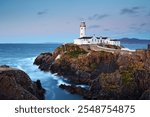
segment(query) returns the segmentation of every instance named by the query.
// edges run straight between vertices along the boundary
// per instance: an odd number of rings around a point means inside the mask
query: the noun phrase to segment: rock
[[[140,98],[142,100],[150,100],[150,89],[149,89],[145,91]]]
[[[0,67],[3,68],[9,68],[9,66],[7,65],[1,65]]]
[[[90,91],[92,93],[93,99],[132,99],[136,98],[135,94],[136,90],[136,84],[131,81],[132,82],[124,82],[123,79],[124,79],[122,75],[119,71],[115,71],[114,73],[103,73],[95,80],[94,81],[91,86]],[[130,89],[130,90],[127,89],[131,88]]]
[[[80,46],[72,44],[66,44],[54,49],[56,50],[52,53],[54,54],[45,53],[41,55],[39,55],[35,61],[35,64],[37,64],[41,70],[56,73],[61,76],[63,76],[75,84],[88,84],[90,87],[87,94],[89,94],[90,95],[86,95],[83,93],[81,88],[74,86],[59,86],[73,93],[77,93],[84,96],[85,98],[90,99],[139,99],[144,92],[150,88],[150,50],[146,49],[137,50],[134,52],[126,52],[122,51],[122,53],[119,47],[118,49],[119,51],[115,53],[106,52],[102,51],[94,51],[86,45],[84,46]],[[61,56],[59,59],[56,59],[58,55]],[[111,47],[114,48],[116,47]]]
[[[61,84],[59,87],[73,94],[77,94],[82,95],[84,99],[91,99],[91,92],[89,92],[89,91],[85,89],[80,87],[76,87],[75,85],[69,85]]]
[[[42,87],[39,80],[35,82],[32,82],[28,75],[24,72],[21,70],[13,68],[7,66],[3,66],[1,67],[0,68],[0,99],[17,100],[31,100],[44,99],[44,95],[45,91]]]
[[[36,91],[35,89],[36,93],[35,94],[38,99],[43,100],[45,99],[45,96],[44,95],[46,91],[45,90],[42,86],[40,80],[38,80],[34,82],[35,87]]]
[[[34,64],[39,65],[39,67],[41,70],[48,71],[50,66],[51,66],[51,65],[53,61],[52,54],[50,53],[42,53],[35,59]]]

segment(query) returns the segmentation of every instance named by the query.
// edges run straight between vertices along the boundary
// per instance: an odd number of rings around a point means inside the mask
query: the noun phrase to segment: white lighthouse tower
[[[85,22],[81,22],[80,27],[80,38],[85,37],[86,37],[86,26]]]
[[[103,36],[98,37],[94,36],[96,35],[92,36],[86,36],[86,26],[85,22],[81,22],[80,25],[80,38],[74,39],[74,44],[80,45],[95,44],[100,44],[113,45],[120,46],[120,41],[116,40],[112,40],[108,37],[101,37]]]

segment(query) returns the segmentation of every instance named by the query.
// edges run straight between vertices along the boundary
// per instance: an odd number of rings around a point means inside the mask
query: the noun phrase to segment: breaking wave
[[[63,77],[57,75],[57,73],[53,74],[49,72],[44,72],[39,70],[38,67],[39,66],[33,65],[33,63],[36,57],[32,57],[30,58],[24,58],[16,61],[17,64],[14,64],[14,66],[26,72],[30,77],[33,81],[35,81],[39,79],[41,81],[42,85],[46,90],[46,94],[45,95],[46,99],[53,99],[51,100],[56,99],[81,99],[81,97],[77,95],[73,95],[67,92],[66,91],[59,88],[59,85],[63,84],[68,85],[72,85],[68,83],[67,80],[63,79]],[[61,93],[61,97],[60,95]]]

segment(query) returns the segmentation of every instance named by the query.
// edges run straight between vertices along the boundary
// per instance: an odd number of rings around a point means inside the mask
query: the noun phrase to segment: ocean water
[[[132,50],[141,49],[147,49],[147,44],[121,44],[126,48],[128,48]]]
[[[40,53],[45,52],[53,52],[55,48],[59,46],[59,44],[0,44],[0,65],[8,65],[12,67],[18,68],[26,72],[34,82],[35,81],[38,79],[41,81],[42,85],[46,90],[45,98],[48,100],[78,100],[82,99],[82,97],[76,94],[71,94],[68,92],[58,87],[61,84],[68,84],[68,82],[61,77],[56,75],[57,74],[51,74],[50,72],[46,72],[40,71],[36,65],[33,65],[33,63],[35,59]]]

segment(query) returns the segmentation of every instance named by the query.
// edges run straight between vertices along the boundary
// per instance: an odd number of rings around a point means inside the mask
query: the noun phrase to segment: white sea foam
[[[60,84],[70,85],[70,84],[65,82],[62,77],[58,76],[57,77],[57,73],[53,73],[55,74],[51,74],[52,78],[55,80],[57,80],[57,86],[62,85]]]
[[[55,73],[53,74],[49,72],[44,72],[38,69],[38,66],[34,65],[33,64],[34,61],[36,57],[32,57],[28,58],[18,59],[16,64],[13,65],[17,67],[17,68],[22,70],[26,72],[30,77],[33,81],[35,81],[39,79],[43,84],[47,82],[50,82],[51,79],[55,80],[57,82],[57,86],[61,85],[62,84],[67,85],[71,85],[71,84],[64,81],[68,79],[66,79],[60,76],[59,77],[57,73]],[[85,85],[76,85],[81,87],[84,88],[88,86]],[[45,88],[48,92],[49,87],[46,86]]]
[[[58,84],[58,86],[62,84],[66,85],[70,85],[70,84],[65,82],[62,80],[58,80],[57,86]]]
[[[78,87],[85,88],[89,88],[89,85],[75,85]]]
[[[17,65],[17,68],[21,70],[25,70],[19,65]]]
[[[41,80],[41,82],[43,86],[46,90],[47,91],[46,93],[46,97],[49,97],[50,93],[51,94],[50,98],[53,99],[55,99],[56,96],[54,91],[55,91],[56,85],[58,88],[58,86],[62,84],[69,85],[71,84],[65,82],[65,80],[62,80],[64,79],[56,74],[58,73],[51,74],[53,73],[48,72],[44,72],[38,69],[38,66],[34,65],[33,64],[33,63],[35,59],[35,57],[32,57],[30,58],[19,59],[17,63],[17,68],[22,70],[26,72],[27,74],[28,72],[28,74],[33,81],[36,81],[37,79]],[[51,80],[53,80],[57,83],[56,84],[55,88],[53,85],[55,84],[51,84]]]
[[[36,57],[34,55],[36,54],[31,52],[25,51],[16,51],[19,52],[11,55],[12,56],[8,56],[7,53],[1,52],[6,56],[1,56],[0,59],[0,64],[5,64],[10,66],[13,67],[20,69],[24,71],[28,74],[32,81],[36,81],[38,79],[40,80],[42,85],[45,90],[46,88],[46,93],[45,95],[46,99],[80,99],[80,97],[75,95],[70,95],[72,94],[68,93],[64,90],[63,90],[57,86],[61,84],[67,84],[64,79],[58,76],[56,75],[58,74],[52,74],[49,72],[44,72],[37,68],[39,67],[35,65],[33,65],[33,63]],[[23,58],[24,56],[28,56],[32,55],[35,57],[29,57]],[[24,53],[19,53],[20,52],[26,52]],[[26,49],[28,48],[23,48]]]

